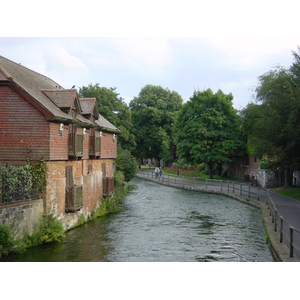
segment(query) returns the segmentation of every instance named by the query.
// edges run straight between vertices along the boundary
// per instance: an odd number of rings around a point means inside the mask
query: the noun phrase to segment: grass
[[[286,196],[297,200],[300,201],[300,188],[286,188],[288,189],[282,188],[278,188],[273,191],[284,196]]]

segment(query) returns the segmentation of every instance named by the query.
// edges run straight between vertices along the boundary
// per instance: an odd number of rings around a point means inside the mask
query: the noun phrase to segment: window
[[[82,208],[83,192],[82,186],[76,185],[74,185],[73,178],[73,167],[71,166],[67,166],[65,170],[66,174],[66,190],[65,207],[65,211],[68,212],[74,212],[81,209]]]

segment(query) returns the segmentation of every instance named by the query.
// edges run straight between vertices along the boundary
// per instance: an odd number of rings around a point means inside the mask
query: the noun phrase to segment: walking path
[[[191,190],[208,192],[227,195],[240,201],[245,202],[260,208],[268,237],[271,249],[276,260],[286,262],[296,262],[300,261],[300,201],[299,201],[280,195],[269,190],[250,185],[251,184],[220,180],[215,180],[197,181],[193,178],[185,179],[168,175],[156,176],[153,172],[138,170],[136,177],[153,181],[165,185],[173,187]]]

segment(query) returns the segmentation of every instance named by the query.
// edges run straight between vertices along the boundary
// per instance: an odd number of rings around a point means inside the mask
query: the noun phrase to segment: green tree
[[[136,157],[145,158],[153,158],[158,161],[161,160],[168,161],[174,159],[175,153],[175,145],[173,135],[173,129],[177,114],[182,105],[183,100],[177,92],[162,88],[161,86],[147,85],[142,88],[138,96],[131,101],[129,106],[132,112],[132,117],[137,146],[136,145],[135,153]]]
[[[188,102],[183,105],[175,125],[177,146],[177,154],[187,163],[197,165],[205,162],[209,167],[210,178],[213,178],[213,170],[221,164],[232,161],[230,157],[235,155],[242,149],[243,145],[238,124],[238,116],[236,111],[232,105],[233,96],[231,94],[227,95],[220,90],[215,94],[209,89],[202,91],[194,91],[193,95]]]
[[[300,84],[300,60],[298,54],[294,53],[296,61],[289,70],[279,66],[259,77],[259,83],[255,90],[256,94],[256,103],[249,104],[242,112],[243,126],[248,138],[248,150],[250,154],[255,155],[261,158],[266,155],[268,160],[272,162],[274,167],[279,167],[285,170],[285,185],[286,187],[292,184],[291,170],[300,168]]]
[[[118,156],[115,160],[117,171],[122,171],[123,175],[124,173],[124,178],[127,182],[133,179],[136,173],[137,167],[137,163],[136,159],[132,156],[130,151],[125,149],[125,150],[118,146]]]
[[[134,136],[132,132],[132,123],[131,112],[128,106],[119,95],[116,91],[116,88],[112,88],[100,87],[98,83],[94,85],[90,84],[86,87],[84,86],[79,89],[79,93],[80,97],[85,98],[91,97],[97,99],[98,109],[100,114],[118,128],[121,132],[118,140],[123,149],[132,150],[136,145]]]

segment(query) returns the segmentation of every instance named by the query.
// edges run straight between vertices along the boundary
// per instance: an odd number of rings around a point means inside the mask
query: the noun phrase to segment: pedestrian
[[[155,172],[154,170],[155,174],[155,178],[159,177],[158,176],[158,172],[159,173],[158,167],[155,167]]]
[[[163,168],[159,167],[159,172],[161,178],[162,175],[162,169]]]

